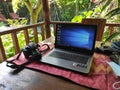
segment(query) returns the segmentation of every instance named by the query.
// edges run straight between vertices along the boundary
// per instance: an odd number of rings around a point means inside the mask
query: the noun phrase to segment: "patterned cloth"
[[[68,70],[67,70],[60,68],[45,64],[44,64],[40,62],[36,61],[26,66],[26,67],[31,69],[33,70],[37,70],[45,72],[51,74],[58,76],[60,76],[68,79],[78,84],[86,86],[92,88],[102,90],[114,90],[112,86],[114,82],[119,81],[120,81],[120,77],[116,77],[113,72],[109,65],[105,62],[107,61],[111,61],[109,57],[107,56],[95,53],[93,56],[93,61],[91,69],[89,74],[82,74]],[[15,61],[16,64],[21,64],[25,62],[26,60],[23,54],[21,54],[20,58],[18,58],[20,59]],[[16,57],[13,57],[10,59],[14,58]]]

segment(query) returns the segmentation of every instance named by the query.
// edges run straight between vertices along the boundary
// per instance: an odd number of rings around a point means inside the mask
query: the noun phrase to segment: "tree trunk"
[[[30,14],[30,24],[32,24],[37,23],[39,12],[41,11],[42,7],[42,5],[41,0],[37,0],[37,2],[35,6],[36,7],[33,7],[29,0],[27,0],[25,3],[26,6]]]
[[[30,12],[30,24],[32,24],[37,23],[38,18],[38,14],[33,10],[33,12]]]
[[[75,1],[76,7],[76,15],[79,15],[79,1],[77,0]]]

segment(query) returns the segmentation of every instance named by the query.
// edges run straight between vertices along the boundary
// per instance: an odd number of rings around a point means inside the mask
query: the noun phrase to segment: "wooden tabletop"
[[[20,72],[20,73],[13,75],[11,72],[14,70],[6,66],[6,62],[2,62],[4,63],[0,64],[0,90],[94,90],[83,86],[78,85],[64,78],[56,76],[51,75],[46,73],[35,71],[29,69],[25,69]]]
[[[80,85],[78,85],[76,84],[71,81],[68,80],[64,78],[52,75],[42,72],[40,72],[28,69],[27,68],[23,70],[20,73],[13,75],[11,72],[14,70],[6,66],[6,62],[4,62],[0,64],[0,90],[94,90]],[[52,38],[49,39],[43,42],[46,43],[46,42],[48,43],[49,41],[53,41],[52,43],[54,42],[54,38],[50,39]]]

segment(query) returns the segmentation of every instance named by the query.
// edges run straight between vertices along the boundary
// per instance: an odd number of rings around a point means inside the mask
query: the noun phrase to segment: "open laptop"
[[[93,59],[93,55],[94,51],[95,42],[97,27],[96,25],[89,25],[77,23],[57,23],[56,25],[56,29],[55,44],[55,48],[49,52],[49,53],[42,58],[41,61],[42,62],[53,65],[67,69],[79,72],[85,73],[89,73],[91,65]]]

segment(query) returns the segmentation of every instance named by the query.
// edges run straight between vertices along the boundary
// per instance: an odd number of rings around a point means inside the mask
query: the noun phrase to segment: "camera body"
[[[35,59],[41,59],[41,53],[40,53],[38,48],[39,46],[40,45],[36,45],[32,42],[30,43],[22,49],[24,55],[26,59],[30,58],[31,57]]]

